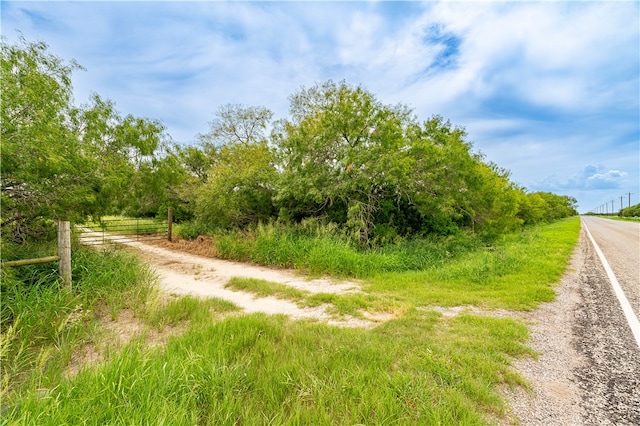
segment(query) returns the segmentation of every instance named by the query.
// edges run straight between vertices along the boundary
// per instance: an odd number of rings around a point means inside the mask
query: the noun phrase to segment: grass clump
[[[212,298],[202,299],[187,295],[173,298],[167,302],[148,310],[145,316],[145,320],[150,324],[158,329],[162,329],[166,326],[175,326],[181,323],[188,322],[203,322],[212,320],[218,314],[233,312],[239,310],[237,306],[231,302],[218,298]]]

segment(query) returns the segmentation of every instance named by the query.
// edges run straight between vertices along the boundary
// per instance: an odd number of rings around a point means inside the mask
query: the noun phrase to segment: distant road
[[[586,413],[584,425],[640,425],[640,347],[630,326],[628,316],[635,316],[636,325],[640,314],[640,224],[593,217],[582,217],[581,250],[585,261],[580,270],[580,295],[582,300],[574,314],[575,322],[573,326],[574,346],[583,359],[580,367],[574,372],[582,397],[582,406]],[[588,237],[587,229],[600,248],[628,302],[626,315],[610,278],[592,242]]]

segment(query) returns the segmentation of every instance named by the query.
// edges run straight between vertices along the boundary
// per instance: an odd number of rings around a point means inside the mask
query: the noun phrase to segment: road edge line
[[[585,230],[595,249],[609,279],[620,305],[627,320],[629,326],[639,348],[640,348],[640,322],[635,314],[607,260],[591,234],[585,222],[581,222]]]

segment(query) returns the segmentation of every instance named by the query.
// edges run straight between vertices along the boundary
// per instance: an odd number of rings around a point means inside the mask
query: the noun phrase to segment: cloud
[[[613,189],[621,187],[621,179],[629,173],[617,170],[610,170],[605,172],[600,173],[596,173],[592,175],[587,177],[584,183],[586,189]]]
[[[585,166],[581,173],[572,177],[567,180],[560,180],[553,176],[549,176],[539,184],[535,185],[538,190],[555,191],[577,191],[598,190],[621,189],[625,182],[625,178],[629,174],[625,171],[611,169],[607,170],[604,166],[590,164]]]

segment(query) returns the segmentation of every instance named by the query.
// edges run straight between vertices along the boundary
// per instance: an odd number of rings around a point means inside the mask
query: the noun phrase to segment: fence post
[[[70,221],[63,221],[59,220],[58,225],[58,246],[59,266],[59,273],[62,279],[64,287],[70,290],[72,286],[71,275],[71,249],[70,226]]]
[[[172,240],[172,218],[173,220],[172,213],[172,207],[169,207],[168,210],[168,241],[171,242]]]

